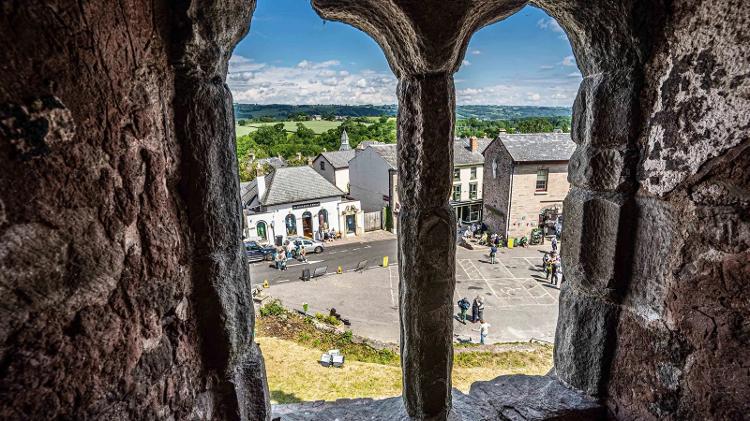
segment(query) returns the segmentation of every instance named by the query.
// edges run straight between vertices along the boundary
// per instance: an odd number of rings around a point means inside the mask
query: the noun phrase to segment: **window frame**
[[[326,171],[325,165],[325,161],[323,160],[321,160],[319,166],[321,171]]]
[[[460,175],[460,168],[454,168],[453,173],[453,181],[459,181],[461,180]]]
[[[539,168],[536,172],[535,188],[535,192],[540,193],[547,192],[549,185],[549,168]],[[543,180],[539,180],[543,172],[544,175]],[[542,187],[540,187],[540,182],[544,183]]]
[[[471,167],[470,172],[470,178],[471,180],[475,180],[477,179],[478,171],[478,167]]]
[[[477,199],[478,195],[478,182],[474,182],[469,184],[469,200],[473,200]]]
[[[452,197],[453,201],[460,201],[461,199],[462,191],[462,187],[460,183],[458,183],[453,185]],[[458,194],[458,198],[456,198],[457,193]]]

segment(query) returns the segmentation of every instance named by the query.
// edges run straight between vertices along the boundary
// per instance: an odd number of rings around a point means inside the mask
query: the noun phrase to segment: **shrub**
[[[338,326],[342,322],[335,317],[326,315],[319,313],[316,312],[314,316],[318,320],[324,323],[328,324],[332,326]]]
[[[264,305],[260,308],[260,315],[264,317],[273,316],[278,316],[286,313],[286,309],[282,306],[279,300],[273,300],[268,303]]]

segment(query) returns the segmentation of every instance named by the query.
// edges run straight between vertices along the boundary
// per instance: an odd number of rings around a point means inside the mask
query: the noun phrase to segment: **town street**
[[[351,321],[351,329],[355,334],[382,341],[397,343],[399,339],[399,313],[398,308],[399,268],[396,259],[397,241],[393,238],[388,240],[356,242],[331,247],[321,254],[308,256],[309,264],[291,263],[288,271],[277,271],[271,268],[268,262],[250,265],[254,285],[262,284],[267,278],[271,287],[263,291],[266,296],[280,299],[288,309],[301,309],[302,303],[309,303],[310,312],[327,313],[332,307]],[[463,296],[471,300],[481,295],[485,301],[484,317],[492,325],[489,338],[489,342],[527,341],[533,339],[553,341],[557,318],[559,289],[545,280],[540,268],[542,254],[549,249],[549,245],[499,250],[497,265],[489,264],[485,246],[472,251],[457,246],[456,269],[456,289],[454,304]],[[457,340],[477,340],[478,333],[474,331],[478,326],[471,323],[463,324],[456,320],[453,327]],[[304,283],[299,279],[303,269],[308,267],[311,271],[320,266],[328,266],[328,275]],[[362,273],[352,272],[360,260],[369,260],[369,269]],[[389,256],[389,266],[385,268],[381,266],[383,256]],[[344,269],[344,274],[335,274],[339,264]]]

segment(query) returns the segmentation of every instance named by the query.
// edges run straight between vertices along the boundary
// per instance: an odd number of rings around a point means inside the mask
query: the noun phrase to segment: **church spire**
[[[348,135],[345,129],[342,132],[341,136],[341,140],[340,151],[350,150],[351,148],[349,144],[349,140]]]

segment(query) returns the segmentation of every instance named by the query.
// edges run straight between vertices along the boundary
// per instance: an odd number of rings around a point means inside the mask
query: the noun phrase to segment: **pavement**
[[[270,287],[263,292],[272,297],[280,299],[287,308],[301,309],[303,301],[309,304],[310,312],[328,313],[331,307],[350,320],[353,333],[380,341],[399,343],[399,314],[398,307],[399,269],[397,261],[397,246],[395,237],[383,240],[379,235],[371,242],[366,236],[359,241],[328,247],[322,254],[308,255],[309,264],[290,261],[288,271],[276,271],[266,263],[255,263],[249,268],[255,285],[268,279]],[[479,294],[485,298],[484,319],[491,324],[489,343],[523,341],[534,339],[552,342],[557,322],[559,289],[545,281],[541,266],[542,253],[550,249],[548,245],[498,250],[498,264],[489,264],[487,247],[478,247],[474,251],[457,246],[455,310],[458,314],[457,301],[464,296],[471,300]],[[465,325],[454,319],[454,335],[456,339],[478,341],[478,325],[469,322]],[[299,278],[304,268],[312,269],[327,265],[329,274],[303,283]],[[359,261],[368,259],[370,267],[362,273],[353,271]],[[389,256],[389,266],[382,267],[383,256]],[[335,272],[340,264],[343,270],[342,275]]]

